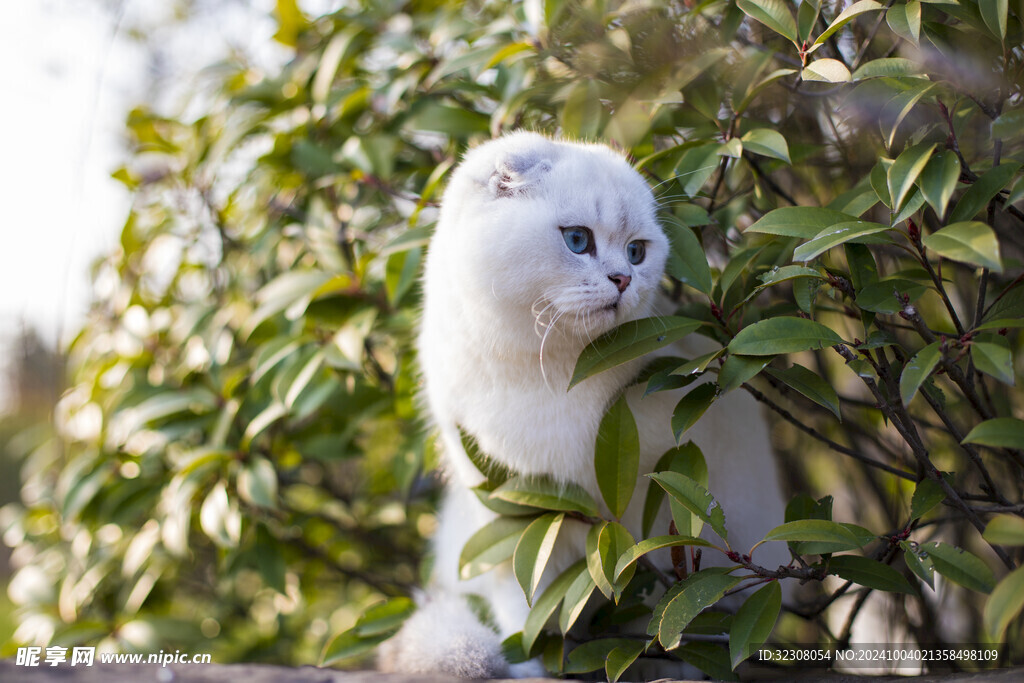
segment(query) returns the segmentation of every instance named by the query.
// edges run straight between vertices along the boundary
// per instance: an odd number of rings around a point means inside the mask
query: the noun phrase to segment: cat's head
[[[531,314],[538,329],[552,327],[569,332],[575,338],[588,340],[624,321],[647,316],[665,266],[669,244],[656,219],[655,201],[646,182],[621,156],[604,146],[552,141],[535,133],[518,133],[488,143],[470,152],[447,192],[441,221],[458,235],[447,244],[458,253],[456,261],[445,259],[467,277],[488,303]]]

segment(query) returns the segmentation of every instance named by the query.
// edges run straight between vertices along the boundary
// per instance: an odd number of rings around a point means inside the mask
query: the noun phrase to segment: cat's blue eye
[[[561,228],[562,235],[567,246],[573,253],[580,254],[588,253],[593,251],[593,235],[589,229],[581,226],[575,226]]]
[[[627,258],[630,263],[634,265],[640,264],[645,259],[645,242],[637,240],[629,243],[626,248]]]

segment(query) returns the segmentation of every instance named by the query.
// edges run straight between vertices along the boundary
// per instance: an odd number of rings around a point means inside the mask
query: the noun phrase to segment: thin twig
[[[985,525],[978,516],[943,477],[931,461],[911,418],[910,418],[902,404],[892,404],[883,396],[874,380],[870,376],[861,378],[878,402],[881,409],[911,448],[912,453],[917,458],[927,477],[939,484],[949,501],[962,511],[968,520],[980,533],[984,531]],[[1013,569],[1014,563],[1000,546],[990,544],[993,550],[1008,568]],[[843,345],[835,345],[834,349],[849,362],[856,359],[852,351]]]
[[[772,401],[762,393],[747,383],[743,383],[742,387],[756,399],[766,405],[786,420],[798,428],[836,451],[861,462],[908,480],[916,482],[918,478],[915,474],[891,466],[887,464],[866,456],[836,442],[803,423],[783,408]]]

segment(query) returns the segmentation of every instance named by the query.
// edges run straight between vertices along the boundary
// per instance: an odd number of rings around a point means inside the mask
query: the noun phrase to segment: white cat
[[[620,156],[605,146],[553,141],[534,133],[516,133],[474,148],[450,179],[425,267],[425,303],[419,346],[427,406],[442,436],[447,487],[434,544],[436,556],[433,578],[416,611],[396,637],[382,645],[379,662],[384,671],[441,672],[467,677],[544,675],[537,662],[509,666],[501,654],[501,640],[522,629],[529,608],[508,563],[466,582],[458,578],[458,559],[465,540],[496,517],[469,490],[484,479],[462,450],[459,427],[476,438],[482,451],[520,474],[544,474],[580,485],[601,502],[593,464],[595,437],[603,413],[643,365],[642,359],[596,375],[566,391],[577,357],[587,342],[623,322],[651,315],[670,245],[657,221],[655,200],[645,180]],[[685,437],[699,444],[708,462],[711,490],[725,508],[730,535],[744,549],[783,518],[783,506],[765,420],[746,393],[735,391],[719,399]],[[659,456],[676,445],[669,418],[680,393],[664,391],[645,398],[634,388],[626,393],[640,433],[641,474],[651,471]],[[587,524],[567,519],[545,575],[546,583],[584,554]],[[648,480],[643,476],[622,521],[639,540],[641,509]],[[469,593],[486,597],[498,632],[482,625],[461,596]],[[784,548],[760,551],[754,560],[771,568],[785,562]],[[668,533],[667,515],[657,524],[655,534]]]

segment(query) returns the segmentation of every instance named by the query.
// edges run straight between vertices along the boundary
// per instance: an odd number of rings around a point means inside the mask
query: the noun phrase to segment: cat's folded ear
[[[537,185],[552,168],[553,164],[551,151],[553,146],[546,142],[542,147],[532,146],[505,151],[496,159],[495,168],[489,179],[488,188],[494,197],[511,197],[528,195],[531,188]]]

